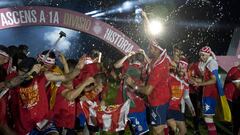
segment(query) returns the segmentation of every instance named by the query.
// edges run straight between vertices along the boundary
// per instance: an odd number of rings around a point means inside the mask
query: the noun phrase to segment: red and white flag
[[[124,130],[128,120],[127,116],[129,112],[130,104],[130,100],[128,100],[123,104],[119,105],[101,106],[96,104],[96,102],[88,101],[81,102],[81,106],[86,117],[88,124],[93,126],[97,125],[98,127],[104,131],[116,132],[119,131]]]

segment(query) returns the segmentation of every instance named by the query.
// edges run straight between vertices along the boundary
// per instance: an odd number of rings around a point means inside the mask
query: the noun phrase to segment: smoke
[[[67,52],[65,51],[69,50],[70,46],[71,46],[73,41],[77,38],[79,37],[79,32],[63,28],[54,28],[50,31],[45,33],[44,35],[44,39],[47,43],[48,44],[44,47],[46,48],[53,49],[53,48],[57,50],[63,52]],[[56,45],[56,41],[57,41],[59,37],[59,32],[62,31],[66,33],[66,37],[62,37]]]
[[[17,6],[23,6],[23,2],[20,0],[10,0],[12,1],[6,0],[0,0],[0,8],[10,7]]]

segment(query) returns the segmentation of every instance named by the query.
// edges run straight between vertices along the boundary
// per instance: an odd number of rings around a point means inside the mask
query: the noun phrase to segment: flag
[[[115,132],[119,131],[124,130],[127,123],[127,116],[129,112],[130,104],[130,100],[128,100],[123,104],[118,105],[102,106],[96,104],[98,103],[87,100],[89,101],[81,101],[81,106],[85,115],[86,118],[89,125],[96,126],[97,126],[104,131]]]
[[[207,65],[206,65],[209,70],[213,73],[216,78],[216,83],[219,96],[219,100],[217,104],[217,113],[216,113],[218,118],[221,120],[228,122],[231,122],[232,120],[231,112],[225,95],[224,93],[223,86],[219,77],[218,70],[218,65],[215,59],[211,59]]]

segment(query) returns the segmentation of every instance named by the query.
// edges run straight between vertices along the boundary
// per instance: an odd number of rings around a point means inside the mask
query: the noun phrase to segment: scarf
[[[50,106],[50,110],[52,110],[55,104],[56,100],[57,91],[59,87],[61,84],[61,82],[50,82],[50,99],[49,104]],[[61,69],[57,66],[54,66],[52,70],[53,73],[61,74],[62,76],[63,73]]]

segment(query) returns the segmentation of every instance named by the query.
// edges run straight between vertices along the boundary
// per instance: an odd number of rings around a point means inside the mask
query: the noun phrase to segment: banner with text
[[[131,51],[135,51],[139,49],[139,46],[133,41],[120,31],[114,28],[110,25],[94,18],[85,15],[81,13],[69,10],[58,8],[49,7],[35,6],[29,7],[20,7],[6,8],[0,9],[0,29],[4,29],[8,28],[26,26],[52,26],[63,27],[79,31],[84,32],[97,37],[105,41],[123,53],[126,54]]]

